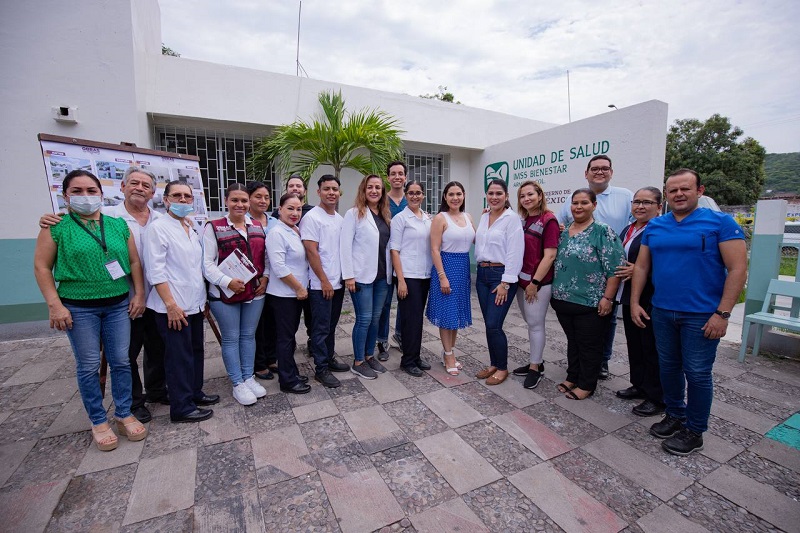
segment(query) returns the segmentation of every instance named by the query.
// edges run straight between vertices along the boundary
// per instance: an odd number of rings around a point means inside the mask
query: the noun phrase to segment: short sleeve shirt
[[[337,212],[330,216],[322,207],[316,206],[299,223],[302,241],[312,241],[318,243],[318,250],[323,270],[333,288],[338,289],[342,287],[342,279],[339,238],[344,218]],[[313,269],[309,268],[310,289],[315,290],[321,290],[321,283]]]
[[[734,239],[744,239],[743,231],[730,215],[703,208],[698,208],[678,223],[672,213],[650,220],[642,236],[642,245],[649,247],[652,278],[655,290],[652,302],[655,307],[675,311],[699,313],[714,313],[720,301],[727,273],[719,248],[719,243]]]
[[[559,230],[558,223],[555,217],[551,218],[543,224],[543,215],[528,216],[522,221],[523,225],[525,244],[523,259],[523,267],[522,271],[534,275],[543,257],[543,250],[549,248],[557,248],[559,241]],[[544,284],[549,284],[553,278],[553,266],[540,281]]]

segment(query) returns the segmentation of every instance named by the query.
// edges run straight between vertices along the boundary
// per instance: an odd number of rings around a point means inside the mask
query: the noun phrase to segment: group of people
[[[317,382],[334,389],[342,384],[332,373],[349,371],[366,380],[386,372],[392,297],[398,295],[394,339],[401,351],[400,369],[417,378],[432,367],[421,355],[424,318],[439,328],[442,366],[453,377],[464,370],[454,353],[458,331],[472,325],[470,251],[475,246],[476,292],[485,327],[489,364],[475,375],[491,387],[508,378],[508,340],[502,326],[515,296],[529,332],[530,363],[513,370],[528,390],[538,386],[544,374],[545,316],[551,305],[567,337],[567,377],[557,388],[570,400],[589,398],[608,371],[618,304],[622,306],[633,386],[616,393],[622,398],[644,400],[632,410],[641,417],[667,413],[651,430],[673,454],[701,449],[711,403],[711,369],[717,345],[744,280],[742,233],[728,216],[696,209],[703,190],[698,174],[685,168],[668,178],[665,189],[672,212],[661,218],[662,191],[650,186],[635,193],[609,185],[613,172],[608,156],[596,156],[586,167],[587,188],[576,189],[558,216],[549,210],[541,184],[528,180],[518,186],[516,210],[512,209],[506,181],[490,180],[486,190],[486,209],[476,225],[465,209],[466,190],[457,180],[444,185],[438,214],[425,213],[423,183],[407,179],[407,165],[399,160],[388,164],[387,179],[369,174],[359,183],[353,208],[338,214],[341,180],[325,174],[317,182],[318,206],[307,206],[305,182],[294,174],[271,214],[269,189],[264,183],[232,184],[225,190],[226,217],[209,221],[199,233],[192,225],[193,190],[183,182],[169,182],[163,195],[167,213],[162,216],[147,207],[155,192],[155,177],[144,168],[130,167],[122,180],[123,205],[103,209],[101,181],[85,170],[71,171],[61,183],[69,214],[42,216],[35,258],[36,278],[50,310],[50,326],[67,332],[77,361],[79,387],[98,449],[115,449],[118,438],[108,423],[97,378],[101,346],[109,363],[117,431],[131,440],[145,439],[151,415],[144,401],[168,403],[172,422],[197,422],[211,417],[219,396],[203,393],[203,322],[207,302],[220,327],[222,356],[235,400],[249,406],[267,393],[258,380],[278,378],[281,392],[303,395],[312,389],[295,364],[295,335],[304,314]],[[352,365],[337,360],[334,341],[346,289],[353,301]],[[137,357],[144,345],[144,385],[139,378]],[[684,400],[684,379],[689,385],[688,407]]]

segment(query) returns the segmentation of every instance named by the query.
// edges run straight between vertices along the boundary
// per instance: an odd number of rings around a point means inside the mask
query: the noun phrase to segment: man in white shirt
[[[350,370],[349,365],[338,361],[334,354],[335,336],[344,296],[339,248],[339,237],[344,217],[335,211],[340,195],[340,180],[332,175],[327,174],[319,178],[317,194],[321,197],[319,205],[310,210],[302,219],[299,225],[309,267],[309,277],[310,287],[308,300],[311,308],[311,325],[309,339],[309,349],[315,363],[315,379],[326,387],[333,388],[339,387],[341,383],[331,372],[346,372]]]
[[[589,187],[597,196],[597,206],[594,212],[594,219],[612,228],[617,236],[628,225],[631,214],[631,204],[634,196],[630,190],[609,185],[613,175],[612,163],[610,157],[602,155],[592,157],[587,165],[585,176]],[[617,321],[616,314],[617,303],[615,303],[611,315],[612,319],[604,348],[604,359],[601,365],[600,379],[605,379],[609,378],[608,362],[611,357]],[[569,203],[564,203],[558,215],[559,224],[565,224],[572,222],[572,218]]]
[[[145,401],[169,405],[164,369],[164,345],[155,323],[155,313],[150,309],[146,309],[143,315],[132,320],[129,353],[132,382],[132,399],[131,412],[140,422],[145,423],[151,420],[151,414],[145,405]],[[143,258],[142,235],[146,227],[162,215],[149,208],[148,204],[154,196],[156,181],[155,175],[141,167],[131,166],[125,171],[120,188],[124,196],[124,202],[114,206],[104,206],[101,213],[108,216],[125,219],[132,234],[140,257]],[[60,215],[46,214],[40,220],[40,227],[56,225],[61,220]],[[144,395],[142,381],[139,375],[137,359],[144,346],[144,353]],[[151,287],[144,274],[145,295],[149,294]]]

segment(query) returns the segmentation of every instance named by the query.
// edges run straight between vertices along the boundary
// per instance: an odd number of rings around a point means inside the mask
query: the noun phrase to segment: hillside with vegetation
[[[765,180],[762,193],[766,194],[766,191],[772,191],[769,195],[784,193],[800,194],[800,152],[794,152],[792,153],[770,153],[766,154],[765,163],[765,168],[766,180]]]

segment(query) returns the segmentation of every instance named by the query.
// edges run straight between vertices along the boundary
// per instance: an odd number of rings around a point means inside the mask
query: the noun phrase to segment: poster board
[[[176,180],[184,182],[193,189],[194,211],[190,216],[199,231],[207,218],[208,212],[198,157],[180,154],[145,149],[127,145],[119,145],[45,134],[39,134],[50,200],[55,213],[66,211],[62,188],[62,180],[69,172],[79,169],[88,171],[97,176],[103,187],[103,206],[117,205],[125,200],[120,188],[124,172],[131,166],[139,166],[156,175],[156,192],[149,206],[160,213],[167,212],[162,197],[167,183]]]

